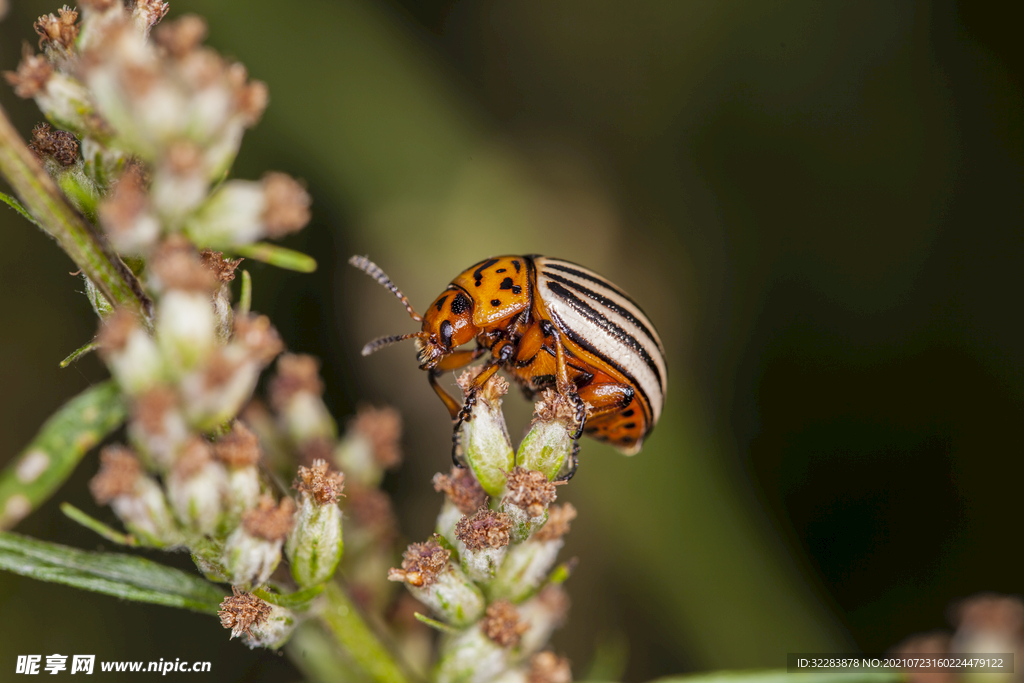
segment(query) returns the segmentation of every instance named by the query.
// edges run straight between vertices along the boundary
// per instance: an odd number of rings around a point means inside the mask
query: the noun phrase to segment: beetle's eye
[[[440,326],[439,331],[442,343],[447,347],[451,347],[453,331],[453,325],[448,320],[444,320]]]

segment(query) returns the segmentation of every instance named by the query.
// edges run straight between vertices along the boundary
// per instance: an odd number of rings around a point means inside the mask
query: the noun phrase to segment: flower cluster
[[[229,62],[201,44],[207,29],[202,19],[189,15],[157,26],[169,9],[162,0],[136,0],[128,10],[119,0],[85,0],[81,12],[66,7],[35,22],[42,54],[27,51],[16,71],[4,74],[20,97],[33,98],[50,121],[64,131],[41,130],[33,147],[70,200],[88,217],[97,218],[120,255],[150,257],[167,235],[184,233],[197,247],[232,251],[266,237],[279,237],[302,227],[309,221],[309,197],[300,184],[282,173],[270,173],[259,181],[223,180],[237,154],[244,131],[258,121],[268,101],[266,85],[250,80],[243,65]],[[49,144],[72,134],[78,138],[81,156],[67,144]]]
[[[573,426],[566,410],[553,409],[554,395],[538,408],[531,431],[523,441],[518,453],[513,453],[501,409],[501,397],[509,387],[503,379],[493,376],[484,386],[462,427],[461,442],[468,467],[434,476],[434,488],[445,495],[432,540],[408,546],[400,566],[390,570],[389,579],[402,583],[446,625],[435,674],[438,682],[533,681],[571,681],[567,660],[542,649],[565,617],[569,601],[560,584],[568,576],[568,566],[556,566],[557,556],[576,511],[571,504],[554,505],[558,481],[552,481],[572,452]],[[458,379],[465,391],[478,371],[470,369]],[[529,466],[544,465],[549,474]]]

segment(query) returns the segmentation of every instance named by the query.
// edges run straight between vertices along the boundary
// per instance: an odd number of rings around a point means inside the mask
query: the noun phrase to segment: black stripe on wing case
[[[612,283],[602,277],[558,263],[549,260],[545,262],[545,267],[555,269],[571,275],[576,276],[605,287],[618,295],[622,297],[636,307],[645,317],[649,318],[642,308],[629,295]]]
[[[618,340],[636,352],[654,374],[663,392],[664,383],[659,369],[644,346],[630,334],[601,314],[560,284],[550,280],[547,285],[551,291],[596,326],[605,330]],[[597,354],[606,361],[612,362],[601,354]]]
[[[610,299],[576,282],[553,273],[546,273],[545,276],[550,280],[558,282],[570,287],[612,311],[637,327],[662,351],[660,342],[644,322],[637,318],[629,311]]]
[[[552,317],[556,322],[560,331],[574,343],[581,348],[597,357],[601,358],[617,371],[622,374],[639,393],[643,400],[641,401],[649,431],[653,428],[653,419],[651,403],[648,395],[636,378],[617,363],[609,359],[605,359],[601,352],[588,341],[566,325],[564,321],[552,313]]]

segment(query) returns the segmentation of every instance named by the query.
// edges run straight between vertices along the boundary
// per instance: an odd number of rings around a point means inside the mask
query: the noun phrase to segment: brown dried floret
[[[481,387],[477,396],[491,403],[495,403],[497,401],[508,392],[510,386],[507,380],[495,374]],[[483,371],[483,366],[474,366],[467,369],[459,375],[456,381],[463,393],[467,393],[470,389],[472,384],[477,377]]]
[[[218,281],[223,282],[231,282],[235,277],[235,271],[239,265],[244,260],[241,258],[233,259],[224,257],[222,252],[214,251],[209,249],[205,249],[200,252],[200,257],[202,264],[214,274]]]
[[[559,506],[552,506],[548,511],[548,518],[544,526],[534,533],[533,539],[539,541],[544,541],[557,540],[566,534],[569,530],[571,521],[577,517],[577,511],[571,503],[567,503]]]
[[[188,440],[175,460],[173,466],[173,471],[176,476],[182,479],[188,479],[199,473],[212,459],[212,450],[208,442],[203,437],[195,436]]]
[[[301,392],[308,392],[320,397],[323,393],[325,387],[319,375],[320,361],[311,355],[287,353],[281,356],[277,363],[277,372],[270,382],[269,391],[271,405],[278,411],[284,411],[294,395]]]
[[[166,15],[169,10],[169,4],[161,0],[134,0],[133,15],[137,23],[143,27],[147,31],[161,20]]]
[[[455,530],[456,537],[465,544],[468,549],[475,551],[491,548],[495,549],[507,546],[510,541],[510,534],[513,524],[511,518],[506,514],[486,509],[482,509],[471,515],[464,516],[456,525]]]
[[[166,430],[165,418],[169,412],[178,406],[178,395],[170,386],[160,385],[148,389],[136,399],[132,408],[133,418],[144,431],[151,435],[163,435]]]
[[[260,459],[261,453],[258,437],[242,422],[236,419],[232,425],[232,430],[217,441],[214,445],[214,453],[219,460],[232,467],[239,468],[256,465]]]
[[[104,505],[121,496],[130,496],[134,494],[136,484],[143,471],[140,463],[132,450],[124,446],[118,445],[111,445],[103,448],[100,454],[100,471],[90,480],[89,487],[92,494],[97,503]]]
[[[239,637],[244,634],[252,638],[251,629],[262,625],[269,616],[272,610],[270,604],[250,593],[240,591],[237,587],[233,587],[233,595],[225,598],[222,602],[218,613],[223,627],[231,629],[232,633],[231,638]]]
[[[311,467],[298,466],[298,477],[293,484],[293,488],[297,489],[300,493],[311,496],[318,505],[335,504],[342,493],[344,486],[344,474],[337,471],[331,471],[327,461],[322,459],[313,462]]]
[[[44,56],[32,54],[31,49],[27,49],[15,72],[5,71],[3,75],[9,84],[13,86],[16,96],[24,98],[31,98],[43,90],[53,73],[53,67]]]
[[[263,219],[269,237],[277,238],[300,229],[310,221],[310,212],[309,208],[311,201],[309,194],[299,182],[284,173],[272,172],[265,175],[263,179],[263,188],[265,204]]]
[[[522,509],[531,517],[541,517],[548,505],[556,499],[556,485],[566,483],[562,482],[552,483],[543,473],[517,466],[506,475],[507,483],[505,501]]]
[[[389,581],[404,582],[416,587],[425,587],[434,583],[443,570],[447,568],[451,552],[440,545],[436,540],[432,539],[424,543],[412,543],[403,554],[403,560],[400,568],[390,568],[388,576]]]
[[[519,642],[523,633],[528,629],[529,624],[520,619],[518,611],[513,603],[505,599],[499,599],[489,605],[479,623],[484,634],[495,643],[506,648],[515,647]]]
[[[400,413],[392,407],[376,408],[364,405],[359,407],[357,414],[349,423],[349,429],[369,440],[374,458],[381,467],[388,469],[395,467],[401,462],[400,440],[402,432],[402,423]]]
[[[52,129],[48,123],[38,123],[32,131],[32,141],[28,146],[38,158],[51,157],[63,166],[70,166],[75,164],[78,159],[78,142],[76,137],[68,131]]]
[[[536,403],[532,423],[558,421],[569,423],[576,421],[576,407],[570,399],[553,389],[545,389],[541,394],[541,400]]]
[[[432,481],[435,491],[444,492],[449,500],[464,514],[470,514],[477,510],[486,506],[488,501],[488,496],[474,476],[470,472],[470,470],[452,466],[451,474],[447,475],[440,473],[435,474]]]
[[[207,33],[207,26],[205,20],[198,15],[186,14],[171,22],[163,24],[152,34],[155,42],[176,58],[181,58],[192,52],[203,42]]]
[[[233,322],[234,326],[234,340],[238,341],[244,345],[248,351],[251,359],[261,364],[267,364],[280,354],[283,350],[284,346],[277,332],[266,315],[252,315],[246,316],[236,315]]]
[[[164,288],[201,292],[211,292],[217,284],[213,272],[204,266],[192,244],[181,235],[174,235],[165,240],[160,246],[150,262],[150,268],[160,280]]]
[[[569,683],[573,681],[569,660],[564,657],[560,657],[549,651],[542,651],[531,657],[529,672],[527,677],[528,683]]]
[[[33,26],[39,37],[39,47],[42,48],[45,43],[62,47],[66,50],[71,49],[78,35],[79,28],[76,24],[78,13],[66,5],[58,10],[58,15],[50,14],[40,16]]]
[[[256,509],[246,512],[243,516],[242,523],[246,531],[252,536],[259,537],[271,541],[279,541],[284,539],[293,527],[294,521],[295,503],[290,497],[283,498],[279,505],[275,506],[273,498],[268,495],[263,495],[260,499]]]

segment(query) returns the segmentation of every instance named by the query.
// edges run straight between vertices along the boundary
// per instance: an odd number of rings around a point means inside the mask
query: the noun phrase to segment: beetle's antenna
[[[384,272],[373,262],[364,256],[353,255],[348,261],[351,265],[363,271],[383,286],[390,290],[402,303],[412,318],[417,322],[422,322],[422,318],[412,307],[407,298]],[[363,355],[368,355],[365,349],[382,340],[375,341],[365,347]]]
[[[367,343],[363,348],[361,352],[361,356],[367,356],[381,349],[401,341],[409,339],[423,336],[423,332],[419,332],[400,335],[384,336]]]

